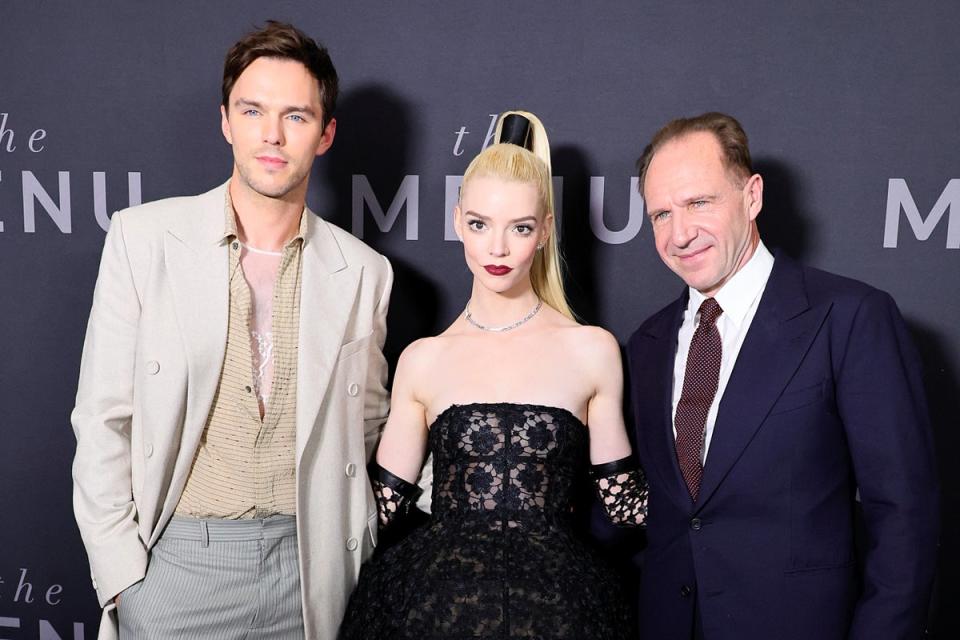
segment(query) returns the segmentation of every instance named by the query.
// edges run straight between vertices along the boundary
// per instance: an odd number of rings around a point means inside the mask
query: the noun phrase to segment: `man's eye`
[[[706,200],[697,200],[692,203],[693,208],[701,208],[705,206],[706,206],[707,202]]]
[[[248,109],[243,111],[243,115],[254,116],[259,115],[259,111],[258,111],[254,109]]]
[[[306,121],[304,117],[300,115],[296,114],[291,114],[289,117],[290,119],[295,121],[296,122],[304,122]]]
[[[655,213],[652,217],[653,222],[657,223],[665,221],[669,216],[669,211],[660,211]]]

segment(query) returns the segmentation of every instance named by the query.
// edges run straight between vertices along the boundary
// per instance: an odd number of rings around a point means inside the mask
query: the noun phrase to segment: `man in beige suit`
[[[334,638],[360,566],[375,545],[376,509],[364,469],[388,409],[383,341],[392,274],[387,260],[347,233],[313,215],[304,205],[312,160],[327,151],[334,140],[337,76],[326,50],[292,26],[273,22],[241,39],[227,55],[223,83],[222,128],[236,160],[230,181],[202,195],[161,201],[115,213],[106,240],[85,342],[73,426],[78,441],[74,469],[74,507],[104,618],[99,637],[162,638]]]

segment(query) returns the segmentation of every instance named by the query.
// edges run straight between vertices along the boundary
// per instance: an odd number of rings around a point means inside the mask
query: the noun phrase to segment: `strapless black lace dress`
[[[569,411],[552,407],[511,404],[454,405],[440,414],[430,430],[428,444],[433,456],[434,480],[431,521],[363,566],[339,635],[344,640],[502,639],[506,638],[615,640],[629,637],[629,617],[619,583],[593,551],[574,533],[571,521],[572,483],[583,480],[589,462],[588,429]],[[608,511],[630,511],[637,525],[646,509],[646,493],[633,484],[633,506],[609,499]],[[375,482],[383,520],[388,524],[392,514],[401,512],[397,494]],[[625,487],[616,484],[615,494]]]

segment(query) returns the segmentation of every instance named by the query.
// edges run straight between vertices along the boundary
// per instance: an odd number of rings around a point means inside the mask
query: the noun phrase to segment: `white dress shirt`
[[[717,392],[709,410],[706,422],[702,462],[706,460],[721,399],[745,337],[753,319],[774,264],[773,256],[761,241],[750,260],[713,296],[723,311],[716,323],[722,342],[722,355]],[[676,410],[682,391],[688,354],[695,329],[699,322],[699,308],[706,296],[690,287],[688,303],[678,335],[678,344],[674,367],[672,403],[672,412],[674,423],[674,437],[676,437]]]

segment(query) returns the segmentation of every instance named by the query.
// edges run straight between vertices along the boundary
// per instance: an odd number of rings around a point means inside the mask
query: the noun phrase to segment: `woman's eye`
[[[480,231],[485,228],[485,224],[483,221],[474,219],[467,222],[468,227],[475,231]]]
[[[515,227],[515,231],[520,235],[524,236],[528,235],[533,232],[533,228],[529,225],[522,224]]]

